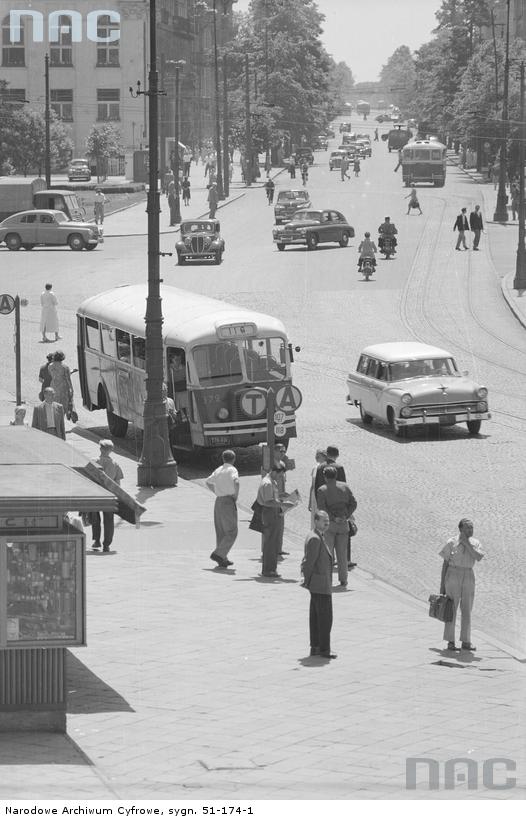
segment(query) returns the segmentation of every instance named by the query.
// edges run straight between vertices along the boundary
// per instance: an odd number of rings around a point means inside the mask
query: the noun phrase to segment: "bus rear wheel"
[[[113,413],[111,410],[107,409],[107,417],[108,427],[112,435],[118,438],[122,438],[126,435],[128,427],[128,420],[125,419]]]

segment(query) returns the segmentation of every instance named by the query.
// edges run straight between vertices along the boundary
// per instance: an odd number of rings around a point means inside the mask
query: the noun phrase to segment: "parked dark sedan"
[[[225,249],[225,244],[220,234],[220,222],[215,219],[199,219],[182,222],[180,229],[180,237],[175,246],[179,265],[184,265],[191,261],[211,261],[218,265],[222,262],[222,255]]]
[[[276,226],[273,231],[273,240],[279,251],[283,251],[287,245],[306,245],[309,250],[315,250],[319,244],[324,243],[336,242],[342,247],[347,246],[350,238],[355,236],[354,228],[348,224],[347,220],[340,212],[330,209],[324,210],[308,210],[299,212],[292,221],[283,226]]]

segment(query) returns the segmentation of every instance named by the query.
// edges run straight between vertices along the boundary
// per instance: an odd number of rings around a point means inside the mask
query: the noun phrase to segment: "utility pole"
[[[525,235],[525,193],[524,189],[525,179],[525,141],[526,137],[525,120],[525,62],[521,60],[520,67],[520,129],[519,140],[519,211],[518,234],[518,243],[516,261],[516,270],[514,280],[513,287],[520,292],[526,290],[526,258]]]
[[[166,63],[174,66],[175,72],[174,108],[175,112],[174,117],[174,159],[172,168],[174,176],[175,194],[175,205],[174,222],[179,225],[181,221],[180,200],[180,182],[179,178],[180,166],[179,141],[180,129],[180,71],[186,64],[186,60],[167,60]]]
[[[252,182],[253,161],[252,156],[252,140],[251,123],[250,100],[250,84],[249,61],[248,54],[245,54],[245,141],[245,182],[247,186],[251,186]]]
[[[219,71],[217,36],[217,19],[216,0],[213,0],[213,29],[214,51],[214,71],[215,93],[215,135],[217,186],[218,199],[224,199],[222,164],[221,139],[220,108]]]
[[[507,0],[506,46],[504,73],[503,106],[502,115],[502,131],[503,131],[500,154],[499,183],[496,206],[494,217],[494,222],[507,222],[509,217],[507,206],[506,184],[507,148],[508,111],[509,81],[509,46],[510,24],[510,0]]]
[[[46,187],[49,191],[51,187],[51,157],[50,134],[50,100],[49,77],[49,56],[46,52],[45,59],[45,167]]]
[[[225,198],[229,196],[230,168],[229,141],[229,124],[228,101],[227,68],[227,56],[224,52],[222,59],[223,87],[223,170],[223,185]]]
[[[156,0],[150,0],[149,28],[150,52],[149,91],[141,91],[138,80],[136,95],[130,87],[131,96],[147,95],[149,99],[149,187],[147,201],[148,227],[148,288],[145,323],[146,353],[146,397],[143,413],[144,427],[142,452],[137,474],[139,486],[173,486],[177,484],[177,465],[173,458],[169,441],[166,409],[162,394],[163,376],[162,300],[160,294],[160,248],[159,227],[160,197],[158,187],[158,95],[166,92],[158,90],[156,28]]]

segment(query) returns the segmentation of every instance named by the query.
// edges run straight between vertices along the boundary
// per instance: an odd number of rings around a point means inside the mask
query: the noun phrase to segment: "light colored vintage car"
[[[359,407],[362,420],[365,425],[371,424],[373,419],[388,423],[397,437],[405,435],[408,427],[418,425],[435,425],[446,426],[465,422],[471,436],[479,433],[482,419],[489,419],[487,396],[488,390],[467,377],[467,372],[461,373],[451,353],[439,348],[416,342],[393,342],[375,345],[365,348],[360,356],[356,370],[347,377],[348,394],[347,401]]]
[[[30,251],[37,245],[46,245],[50,246],[67,245],[73,250],[94,250],[102,240],[102,236],[97,225],[85,222],[73,221],[61,210],[37,209],[17,213],[7,218],[0,223],[0,244],[4,241],[10,251],[18,251],[22,247]]]

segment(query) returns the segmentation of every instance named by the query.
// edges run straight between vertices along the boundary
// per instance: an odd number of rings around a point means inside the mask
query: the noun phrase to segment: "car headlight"
[[[185,246],[188,248],[190,248],[191,244],[191,239],[190,237],[186,237],[184,241]]]
[[[477,396],[482,399],[486,398],[488,394],[488,390],[484,387],[480,387],[477,391]]]
[[[483,401],[479,401],[476,406],[477,408],[477,412],[486,412],[488,408],[487,402]]]
[[[411,407],[405,406],[401,408],[400,415],[401,417],[406,418],[410,417],[412,414],[413,410]]]
[[[226,420],[230,417],[230,413],[228,409],[225,407],[220,407],[216,413],[216,417],[221,420]]]
[[[302,236],[306,234],[306,228],[297,228],[295,232],[297,234]]]
[[[410,403],[412,399],[412,395],[410,393],[406,393],[401,396],[401,402],[405,405],[409,404]]]
[[[276,211],[280,211],[284,210],[285,206],[281,205],[276,205],[275,208]]]

